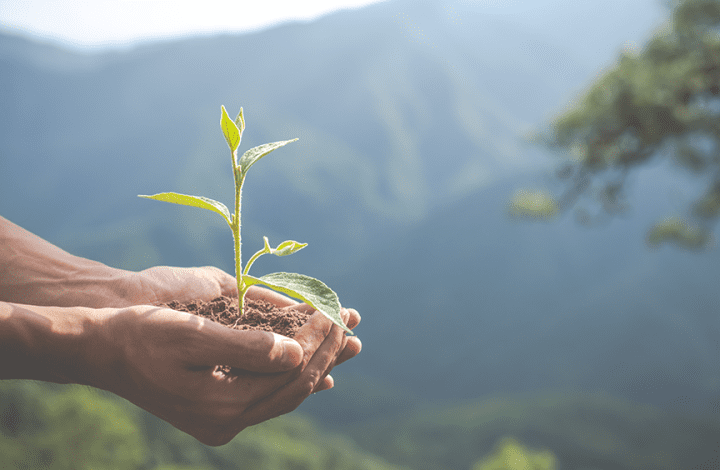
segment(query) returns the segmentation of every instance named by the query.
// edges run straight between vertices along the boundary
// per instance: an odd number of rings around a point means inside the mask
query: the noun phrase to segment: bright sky
[[[377,3],[384,0],[0,0],[0,30],[36,35],[81,47],[126,46],[143,39],[164,39],[192,34],[250,31],[259,29],[290,20],[309,20],[334,11]]]

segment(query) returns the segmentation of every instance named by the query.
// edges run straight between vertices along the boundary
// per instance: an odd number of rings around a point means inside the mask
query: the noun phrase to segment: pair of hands
[[[237,295],[235,278],[216,268],[179,268],[157,267],[133,274],[126,296],[129,306],[118,310],[106,323],[109,340],[121,344],[124,351],[122,363],[105,368],[107,374],[102,380],[103,387],[127,399],[208,445],[223,445],[245,428],[291,411],[312,393],[331,388],[334,381],[329,374],[333,367],[357,355],[362,347],[358,338],[346,336],[342,330],[317,311],[292,340],[270,332],[234,330],[191,314],[150,305],[171,300],[185,301],[195,299],[210,300],[220,295]],[[311,310],[309,306],[297,303],[270,290],[253,287],[247,293],[248,297],[266,300],[284,308],[292,307]],[[351,330],[360,322],[360,315],[352,309],[342,309],[343,320]],[[226,375],[216,369],[219,364],[233,367],[231,375]]]
[[[233,330],[190,314],[154,306],[168,301],[211,300],[220,295],[237,296],[236,278],[216,268],[179,268],[157,267],[138,272],[125,271],[70,254],[0,216],[0,378],[28,379],[87,384],[116,393],[209,445],[223,445],[246,427],[291,411],[313,392],[331,388],[334,380],[328,375],[333,367],[358,354],[362,345],[356,337],[346,337],[343,331],[320,313],[315,313],[292,340],[267,332]],[[247,296],[266,299],[284,309],[297,303],[271,291],[252,287]],[[350,329],[361,321],[355,310],[342,310],[343,320]],[[233,374],[226,376],[215,371],[218,365],[232,366]]]

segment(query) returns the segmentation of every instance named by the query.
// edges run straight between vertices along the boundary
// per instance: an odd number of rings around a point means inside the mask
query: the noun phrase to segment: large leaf
[[[306,303],[322,313],[328,318],[347,332],[353,334],[345,325],[340,314],[341,307],[337,294],[321,281],[305,275],[293,273],[277,272],[257,278],[244,274],[243,279],[246,285],[260,284],[293,297]]]
[[[176,204],[197,207],[213,211],[221,215],[232,228],[232,218],[228,209],[223,203],[204,197],[188,195],[171,192],[166,192],[153,195],[138,195],[140,197],[168,202]]]
[[[229,116],[224,106],[221,106],[221,127],[225,138],[232,152],[236,152],[241,140],[241,132],[237,125]]]
[[[297,140],[297,138],[294,139],[264,144],[253,148],[245,152],[240,159],[239,165],[243,174],[247,173],[248,169],[257,161],[278,148],[279,148]]]

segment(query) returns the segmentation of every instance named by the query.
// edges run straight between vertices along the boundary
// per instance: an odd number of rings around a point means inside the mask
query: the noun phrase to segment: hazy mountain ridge
[[[0,79],[6,85],[7,115],[13,117],[2,130],[3,175],[14,175],[3,181],[4,214],[12,215],[16,194],[26,193],[34,207],[48,206],[43,230],[53,233],[52,213],[79,213],[85,218],[138,214],[151,210],[133,198],[135,194],[164,190],[191,191],[186,187],[172,187],[177,174],[195,175],[194,185],[221,200],[228,200],[229,171],[225,170],[224,144],[216,127],[218,103],[224,103],[232,112],[244,105],[248,121],[245,146],[297,136],[302,140],[262,163],[248,180],[248,188],[271,185],[289,188],[276,197],[263,193],[282,221],[298,213],[296,206],[283,209],[283,200],[296,199],[327,234],[342,222],[346,234],[355,226],[372,226],[385,220],[405,223],[423,219],[430,211],[530,163],[517,139],[532,106],[523,107],[525,116],[516,116],[483,85],[500,83],[499,69],[479,72],[488,50],[455,39],[440,46],[412,42],[402,21],[432,22],[437,10],[417,11],[410,4],[391,2],[372,8],[333,15],[312,24],[292,24],[249,35],[206,38],[138,47],[132,51],[87,55],[58,52],[56,48],[4,36],[2,41],[4,53]],[[192,170],[207,164],[222,170],[218,187],[218,173],[198,175]],[[47,123],[39,136],[23,138],[25,130],[37,127],[38,121]],[[435,28],[438,36],[458,29],[442,22]],[[268,226],[249,206],[246,219]],[[20,213],[14,218],[29,228],[40,228]],[[525,80],[543,71],[519,68]],[[353,214],[340,221],[331,219],[337,213]],[[85,201],[80,194],[94,194],[94,203]],[[317,240],[332,245],[333,237]],[[51,207],[65,200],[70,206]],[[494,47],[495,61],[503,55]],[[269,225],[268,229],[279,232],[281,227]]]

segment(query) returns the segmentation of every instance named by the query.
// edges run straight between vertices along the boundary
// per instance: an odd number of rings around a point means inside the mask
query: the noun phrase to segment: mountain
[[[215,264],[231,272],[228,235],[221,219],[184,208],[171,208],[135,198],[139,195],[174,190],[231,202],[232,184],[226,148],[218,128],[220,103],[234,113],[243,105],[248,125],[242,150],[269,141],[297,137],[301,140],[258,164],[247,181],[244,204],[245,241],[291,237],[311,243],[306,262],[331,275],[344,269],[333,260],[354,264],[384,238],[504,176],[532,170],[546,163],[540,151],[524,145],[521,137],[556,105],[571,87],[579,87],[597,64],[573,51],[574,47],[522,24],[523,16],[489,14],[464,3],[390,1],[359,10],[341,12],[310,23],[287,24],[252,34],[210,37],[148,44],[129,50],[87,54],[8,35],[0,35],[0,77],[3,118],[0,134],[0,210],[6,217],[76,253],[136,270],[158,263],[189,265]]]

